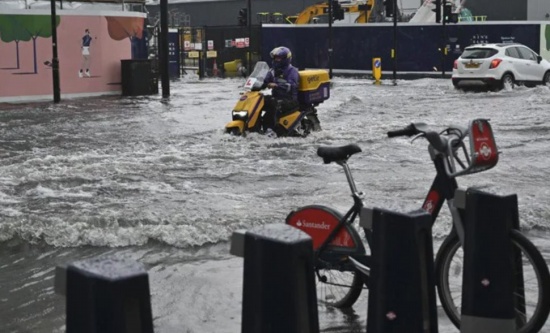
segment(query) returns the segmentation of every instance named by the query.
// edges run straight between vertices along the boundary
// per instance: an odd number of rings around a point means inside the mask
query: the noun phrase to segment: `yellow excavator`
[[[361,1],[338,1],[339,6],[341,7],[344,13],[344,21],[347,23],[356,23],[379,22],[384,21],[384,13],[385,9],[384,4],[384,0],[365,0]],[[288,23],[299,24],[328,23],[329,18],[328,14],[329,8],[329,2],[322,2],[308,7],[297,15],[287,17]]]

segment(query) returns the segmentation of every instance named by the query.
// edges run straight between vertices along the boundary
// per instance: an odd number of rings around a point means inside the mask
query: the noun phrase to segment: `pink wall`
[[[108,29],[108,22],[105,16],[79,15],[61,15],[59,25],[57,29],[58,47],[58,55],[60,67],[60,82],[61,94],[66,96],[71,94],[90,95],[121,91],[120,59],[131,59],[131,43],[129,37],[118,41],[110,37]],[[33,41],[19,42],[19,55],[20,69],[16,68],[17,62],[15,42],[6,43],[0,40],[0,102],[19,99],[23,96],[47,96],[53,94],[52,72],[51,68],[43,63],[52,59],[52,39],[39,37],[36,42],[37,73],[34,73],[34,56]],[[92,40],[90,47],[90,76],[79,77],[79,71],[83,61],[81,45],[85,29],[89,29]],[[137,20],[143,25],[143,18]]]

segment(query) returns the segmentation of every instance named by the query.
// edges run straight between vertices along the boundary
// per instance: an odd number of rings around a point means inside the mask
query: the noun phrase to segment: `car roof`
[[[485,43],[481,44],[474,44],[467,47],[464,49],[475,48],[485,47],[490,48],[504,48],[512,46],[525,46],[525,45],[518,43]]]

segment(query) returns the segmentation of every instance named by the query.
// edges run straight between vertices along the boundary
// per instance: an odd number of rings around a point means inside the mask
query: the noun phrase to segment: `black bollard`
[[[438,333],[432,237],[431,232],[432,218],[428,213],[422,210],[406,214],[402,214],[384,210],[364,208],[361,213],[361,226],[372,233],[372,263],[370,273],[367,324],[367,333]]]
[[[199,79],[201,79],[205,78],[206,71],[205,70],[205,59],[203,59],[203,51],[198,51],[199,55],[198,60],[198,67]]]
[[[231,247],[231,254],[244,257],[242,317],[242,333],[319,333],[319,328],[315,281],[313,267],[313,244],[309,235],[294,227],[284,224],[275,224],[256,228],[248,231],[238,231],[233,233]]]
[[[513,195],[504,197],[486,193],[473,189],[464,190],[458,189],[455,196],[457,208],[465,209],[464,228],[464,264],[462,294],[461,325],[460,333],[512,333],[516,332],[516,328],[514,304],[514,286],[518,283],[522,284],[521,261],[519,265],[518,275],[514,274],[514,267],[518,253],[514,253],[510,236],[510,230],[519,224],[518,215],[517,196]],[[517,292],[522,292],[523,288],[519,287]],[[523,296],[518,298],[523,303]]]
[[[133,261],[110,258],[94,258],[71,263],[66,270],[66,333],[153,333],[153,328],[149,286],[147,273],[142,265]],[[63,276],[58,279],[57,274],[63,274],[63,269],[59,267],[56,271],[56,281],[63,281]],[[59,285],[59,290],[63,292],[63,287]]]

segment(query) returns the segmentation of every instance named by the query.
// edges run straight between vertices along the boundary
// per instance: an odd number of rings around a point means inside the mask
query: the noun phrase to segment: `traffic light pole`
[[[329,33],[328,40],[328,50],[329,70],[329,79],[332,79],[333,76],[332,71],[333,64],[332,63],[332,54],[333,50],[332,43],[332,29],[333,11],[332,0],[331,0],[329,1],[328,2],[328,15],[329,19],[328,24]]]
[[[447,19],[446,15],[443,15],[442,20],[442,46],[441,50],[442,54],[442,65],[441,63],[442,69],[442,78],[446,77],[445,76],[445,71],[446,55],[447,51],[446,42],[446,23]],[[444,5],[445,7],[445,2]]]
[[[393,1],[393,35],[394,43],[392,51],[393,65],[393,84],[396,85],[397,83],[396,75],[397,69],[397,60],[396,56],[397,52],[397,0],[390,0]]]
[[[168,0],[160,0],[160,31],[159,42],[160,66],[162,93],[162,97],[166,98],[170,96],[169,70],[168,33]]]
[[[249,43],[248,47],[247,64],[247,75],[252,72],[251,62],[252,40],[252,33],[251,12],[251,0],[247,0],[247,21],[248,31]]]
[[[51,6],[51,14],[52,36],[52,52],[53,50],[52,59],[52,69],[53,91],[54,103],[60,103],[60,87],[59,64],[57,42],[57,32],[56,11],[56,7],[55,0],[51,0],[50,4]]]

